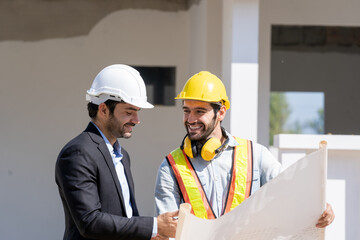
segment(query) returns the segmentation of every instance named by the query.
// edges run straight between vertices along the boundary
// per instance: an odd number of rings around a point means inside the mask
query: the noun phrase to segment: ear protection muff
[[[213,138],[209,138],[204,144],[201,149],[201,155],[203,159],[209,161],[213,159],[216,155],[217,154],[216,150],[222,146],[221,142],[218,138],[212,137]]]
[[[188,157],[193,158],[197,156],[198,154],[198,149],[197,145],[199,145],[195,142],[192,142],[187,135],[186,135],[183,140],[182,144],[180,148],[184,150],[185,153]]]
[[[223,143],[225,144],[221,144],[221,142],[218,138],[214,138],[214,137],[210,138],[203,144],[200,143],[196,141],[191,141],[187,135],[184,138],[180,148],[183,149],[186,155],[191,158],[195,158],[200,153],[202,158],[207,161],[209,161],[213,159],[216,155],[224,149],[227,144],[228,140],[228,139]]]

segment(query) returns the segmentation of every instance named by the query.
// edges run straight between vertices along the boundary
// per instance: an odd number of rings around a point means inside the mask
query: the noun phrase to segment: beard
[[[185,126],[189,139],[193,141],[205,142],[209,137],[214,130],[216,125],[216,118],[213,118],[211,122],[207,125],[206,125],[202,123],[198,123],[196,124],[201,124],[203,129],[198,133],[191,133],[188,126],[190,125],[192,125],[187,122],[186,121]]]
[[[116,119],[115,119],[113,115],[109,120],[107,126],[106,126],[108,131],[112,133],[111,134],[117,138],[123,138],[127,139],[131,137],[132,135],[132,131],[128,131],[127,132],[126,127],[132,127],[136,125],[132,123],[127,123],[123,124]]]
[[[131,137],[131,131],[129,132],[125,132],[125,127],[128,126],[132,126],[132,127],[136,125],[131,123],[127,123],[123,125],[120,132],[121,133],[121,137],[126,139]]]

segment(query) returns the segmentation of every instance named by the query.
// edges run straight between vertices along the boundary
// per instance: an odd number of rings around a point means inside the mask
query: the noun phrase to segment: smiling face
[[[111,113],[109,108],[104,102],[99,105],[97,117],[93,121],[100,129],[112,145],[114,144],[117,138],[130,138],[132,134],[132,130],[135,125],[140,123],[138,116],[138,111],[140,111],[140,108],[134,106],[126,103],[120,103],[116,104],[113,112]]]
[[[139,108],[134,106],[126,103],[119,103],[121,104],[117,104],[115,108],[113,113],[109,115],[108,121],[106,122],[106,126],[107,130],[113,137],[118,138],[130,138],[132,133],[132,129],[136,124],[140,123],[137,112],[141,109]]]
[[[221,131],[220,122],[224,119],[226,110],[224,106],[222,106],[216,115],[210,103],[201,101],[191,100],[184,100],[183,105],[183,118],[184,124],[190,140],[197,141],[204,143],[208,138],[212,137],[216,137],[220,140],[222,136]]]

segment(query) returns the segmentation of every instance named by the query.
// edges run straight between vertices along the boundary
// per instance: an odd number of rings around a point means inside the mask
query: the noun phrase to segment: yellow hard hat
[[[221,80],[218,77],[211,73],[206,71],[202,71],[190,77],[184,86],[183,90],[180,93],[175,99],[196,100],[208,102],[222,102],[225,106],[227,110],[230,108],[230,104],[229,100],[227,96],[225,87]]]

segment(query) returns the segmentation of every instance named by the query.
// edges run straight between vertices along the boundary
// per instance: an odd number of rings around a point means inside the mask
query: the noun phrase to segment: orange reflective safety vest
[[[208,219],[216,219],[215,215],[206,196],[197,174],[188,158],[184,152],[184,151],[179,148],[172,152],[166,157],[174,173],[181,191],[184,201],[191,204],[192,208],[192,213],[199,218]],[[248,140],[235,137],[235,138],[239,145],[235,146],[231,171],[231,183],[229,187],[225,206],[222,215],[232,210],[247,198],[250,196],[252,177],[252,143]]]

